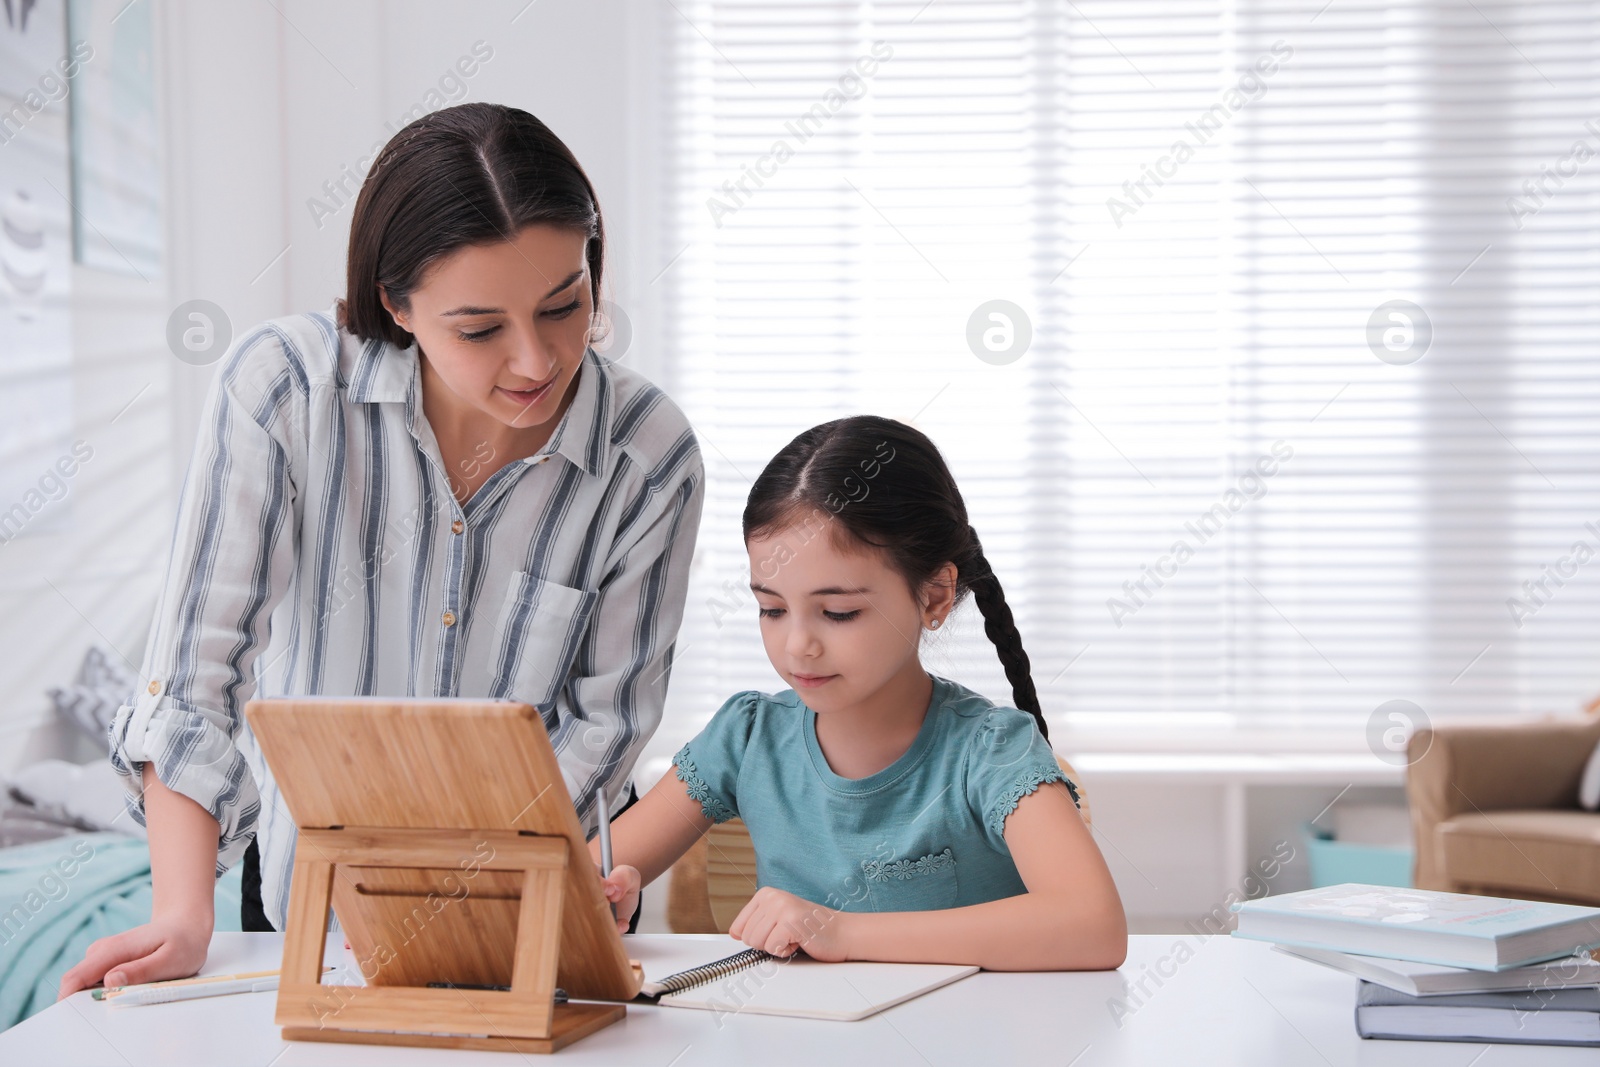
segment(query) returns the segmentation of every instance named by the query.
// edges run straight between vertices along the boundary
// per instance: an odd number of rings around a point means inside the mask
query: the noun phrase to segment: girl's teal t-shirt
[[[758,881],[836,910],[884,912],[943,909],[992,901],[1026,892],[1003,837],[1004,821],[1021,799],[1046,782],[1063,781],[1077,803],[1078,788],[1065,777],[1030,714],[999,705],[956,683],[933,674],[933,695],[923,723],[911,747],[889,767],[859,780],[837,776],[829,766],[816,739],[815,714],[792,689],[773,695],[747,690],[728,699],[704,729],[675,755],[676,773],[713,823],[740,817],[749,828],[757,859]]]

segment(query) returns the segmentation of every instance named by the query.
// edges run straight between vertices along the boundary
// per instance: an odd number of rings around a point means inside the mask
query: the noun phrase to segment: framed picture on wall
[[[159,273],[162,250],[162,201],[158,121],[155,97],[153,3],[122,0],[68,0],[68,33],[71,40],[93,58],[81,65],[70,94],[72,193],[75,206],[74,256],[84,266],[151,279]]]
[[[0,546],[23,533],[35,534],[61,526],[70,505],[67,483],[58,472],[57,462],[71,462],[73,418],[70,303],[72,218],[67,99],[83,60],[68,47],[63,0],[5,0],[0,26],[0,411]]]

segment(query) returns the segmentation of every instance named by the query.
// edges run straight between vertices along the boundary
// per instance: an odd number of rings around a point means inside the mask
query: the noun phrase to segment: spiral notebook
[[[748,947],[730,937],[711,935],[701,937],[636,935],[624,939],[629,955],[641,962],[646,977],[640,996],[665,1006],[694,1008],[729,1014],[740,1012],[845,1021],[860,1020],[978,972],[978,966],[860,962],[822,963],[803,956],[782,959]]]

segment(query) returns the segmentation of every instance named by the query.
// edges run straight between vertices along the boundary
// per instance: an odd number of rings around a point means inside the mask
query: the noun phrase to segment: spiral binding
[[[770,958],[776,958],[764,950],[751,948],[719,961],[680,972],[663,979],[661,983],[661,997],[684,991],[732,974]]]

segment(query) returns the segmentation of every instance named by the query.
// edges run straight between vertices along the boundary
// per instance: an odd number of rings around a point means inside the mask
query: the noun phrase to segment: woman
[[[659,721],[703,498],[703,463],[687,419],[656,387],[587,348],[601,281],[604,229],[591,184],[567,148],[533,115],[501,106],[468,103],[418,119],[387,144],[362,187],[352,219],[346,297],[331,312],[278,319],[239,339],[214,381],[181,498],[172,554],[143,669],[149,685],[112,722],[111,761],[128,779],[131,811],[149,826],[154,893],[150,923],[98,941],[60,983],[62,996],[104,980],[107,986],[191,975],[203,964],[213,926],[214,877],[244,859],[245,929],[283,928],[296,832],[240,712],[252,695],[403,695],[513,698],[539,707],[582,823],[593,832],[596,789],[603,787],[617,812],[635,759]]]

